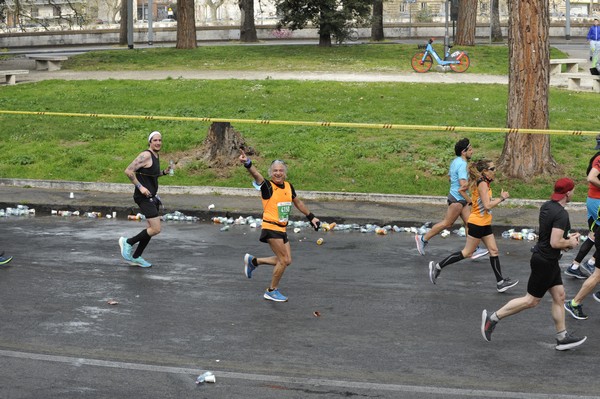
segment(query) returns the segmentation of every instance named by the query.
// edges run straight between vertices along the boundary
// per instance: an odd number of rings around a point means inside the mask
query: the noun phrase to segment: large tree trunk
[[[177,0],[177,34],[176,49],[193,49],[197,47],[196,34],[195,13],[194,0]]]
[[[383,16],[383,0],[373,0],[372,20],[371,37],[372,41],[384,41]]]
[[[239,0],[238,4],[241,12],[240,33],[240,42],[256,42],[258,41],[254,18],[254,0]]]
[[[120,8],[120,14],[119,37],[119,45],[128,45],[127,30],[127,0],[122,0]]]
[[[549,17],[547,0],[509,0],[509,88],[507,122],[507,127],[516,128],[547,129],[549,125],[548,118],[548,90],[550,78],[549,69]],[[527,180],[537,175],[556,172],[558,167],[551,154],[549,136],[526,134],[511,132],[506,135],[503,151],[498,163],[503,172],[508,176]]]
[[[216,167],[221,168],[238,164],[238,157],[240,153],[240,149],[243,149],[247,155],[255,155],[256,153],[252,147],[247,146],[241,134],[232,127],[229,122],[213,122],[210,127],[207,136],[202,145],[202,149],[195,159],[202,160],[210,167]]]
[[[491,38],[493,42],[503,42],[503,37],[500,22],[499,4],[500,0],[491,0],[490,19],[491,17]]]
[[[475,46],[475,36],[476,30],[477,10],[478,0],[459,0],[459,9],[457,25],[457,29],[455,43],[457,45]]]

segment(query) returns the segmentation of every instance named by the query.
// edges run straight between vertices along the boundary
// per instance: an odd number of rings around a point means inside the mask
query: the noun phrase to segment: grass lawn
[[[502,85],[314,82],[264,80],[256,81],[225,80],[217,81],[167,79],[158,81],[48,81],[4,87],[0,91],[0,109],[123,115],[208,117],[257,120],[314,121],[503,127],[506,120],[507,87]],[[467,135],[475,147],[475,158],[498,158],[504,142],[504,134],[390,130],[247,124],[233,124],[248,143],[259,151],[254,163],[264,171],[273,158],[285,159],[290,167],[289,177],[298,189],[433,195],[447,195],[447,167],[454,156],[453,143]],[[22,115],[0,115],[3,129],[0,144],[0,177],[87,181],[128,182],[123,170],[146,145],[146,138],[151,130],[163,131],[162,167],[166,167],[169,159],[188,160],[168,182],[175,185],[250,186],[247,174],[243,167],[215,170],[188,156],[200,147],[209,127],[209,123],[118,118],[62,117]],[[69,60],[67,68],[88,70],[161,69],[188,69],[195,63],[195,68],[287,70],[285,65],[299,71],[324,71],[339,65],[339,70],[376,71],[406,71],[415,45],[376,45],[346,46],[323,49],[313,46],[226,46],[185,51],[162,49],[89,53]],[[592,131],[598,127],[595,121],[597,94],[550,89],[550,128]],[[588,136],[551,136],[552,154],[566,174],[582,184],[574,200],[585,200],[584,173],[589,157],[594,154],[595,138]],[[504,178],[500,172],[498,184],[517,198],[548,198],[553,180],[560,176],[545,176],[528,183]],[[499,46],[478,46],[469,50],[473,60],[473,72],[494,73],[506,68],[506,48]]]

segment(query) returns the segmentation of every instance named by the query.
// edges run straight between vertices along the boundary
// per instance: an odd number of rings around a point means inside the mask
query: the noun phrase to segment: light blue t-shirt
[[[464,200],[464,197],[459,193],[459,189],[461,185],[459,180],[468,180],[467,162],[461,157],[456,157],[452,162],[450,166],[449,172],[450,180],[450,193],[457,201]]]

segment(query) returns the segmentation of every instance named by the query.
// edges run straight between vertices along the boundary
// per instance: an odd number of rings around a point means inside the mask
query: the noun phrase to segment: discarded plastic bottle
[[[196,384],[202,384],[205,382],[214,382],[214,377],[212,372],[208,371],[204,373],[197,377],[196,382]]]
[[[169,162],[169,175],[172,176],[174,175],[174,162],[175,161],[171,160]]]
[[[505,238],[510,238],[512,233],[510,232],[512,231],[505,231],[502,233],[502,237]]]

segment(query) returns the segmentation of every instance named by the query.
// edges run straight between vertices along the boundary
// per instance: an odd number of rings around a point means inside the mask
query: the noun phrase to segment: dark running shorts
[[[480,239],[486,236],[494,234],[493,233],[491,225],[481,226],[469,223],[467,224],[468,228],[468,235],[475,238]]]
[[[448,205],[452,205],[454,203],[460,203],[463,207],[467,205],[467,201],[464,198],[459,200],[455,199],[450,193],[447,198],[447,201]]]
[[[282,239],[284,243],[284,244],[288,242],[288,237],[286,232],[281,232],[272,230],[264,229],[263,227],[259,240],[264,243],[268,243],[269,238],[270,239]]]
[[[531,272],[527,286],[527,292],[531,295],[537,298],[542,298],[549,289],[557,285],[563,285],[560,268],[558,260],[550,260],[546,259],[536,252],[533,252],[530,262]]]
[[[140,211],[147,219],[154,218],[159,216],[159,208],[160,204],[155,197],[150,198],[137,198],[136,201],[140,209]]]

